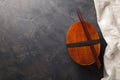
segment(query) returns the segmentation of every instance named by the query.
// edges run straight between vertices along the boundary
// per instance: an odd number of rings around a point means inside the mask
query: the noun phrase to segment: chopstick
[[[87,25],[84,21],[82,17],[82,15],[79,8],[77,10],[77,14],[80,21],[83,27],[83,29],[85,33],[87,40],[92,40],[88,31],[87,26]],[[99,58],[97,56],[96,49],[95,51],[94,45],[90,45],[90,50],[91,48],[92,54],[93,56],[95,61],[98,68],[99,70],[101,66],[101,64]]]

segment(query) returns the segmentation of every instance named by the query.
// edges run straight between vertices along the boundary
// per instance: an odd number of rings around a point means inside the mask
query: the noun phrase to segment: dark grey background
[[[96,20],[96,15],[93,0],[0,0],[0,80],[100,80],[100,79],[103,75],[103,64],[101,69],[99,71],[97,68],[95,64],[94,64],[90,66],[81,66],[73,62],[69,56],[66,46],[65,42],[66,40],[66,33],[71,24],[77,20],[78,20],[76,12],[76,10],[79,6],[83,14],[84,19],[91,23],[95,26],[98,31],[101,38],[102,47],[101,52],[100,58],[102,63],[103,59],[103,55],[106,44],[103,39]]]

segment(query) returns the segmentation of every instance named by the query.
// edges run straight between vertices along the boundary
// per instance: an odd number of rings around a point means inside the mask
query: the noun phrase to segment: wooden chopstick
[[[89,33],[87,29],[87,25],[84,21],[82,17],[82,15],[79,8],[77,10],[78,17],[83,27],[85,34],[87,38],[87,40],[92,40]],[[93,56],[95,61],[96,61],[96,66],[97,64],[98,69],[100,69],[101,65],[99,58],[98,59],[96,51],[93,45],[90,45],[90,46],[92,53]]]

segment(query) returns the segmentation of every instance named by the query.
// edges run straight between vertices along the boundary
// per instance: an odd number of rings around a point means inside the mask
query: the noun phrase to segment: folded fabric
[[[104,56],[104,77],[100,80],[120,80],[120,0],[94,0],[95,7],[97,15],[97,20],[104,37],[106,42],[107,42],[107,45]]]

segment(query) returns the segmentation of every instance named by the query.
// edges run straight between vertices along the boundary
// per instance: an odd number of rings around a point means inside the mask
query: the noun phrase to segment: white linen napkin
[[[107,43],[107,45],[104,56],[104,71],[105,69],[104,77],[100,80],[120,80],[120,0],[94,0],[95,7],[97,15],[97,20],[101,30],[104,38],[105,38],[105,40]]]

